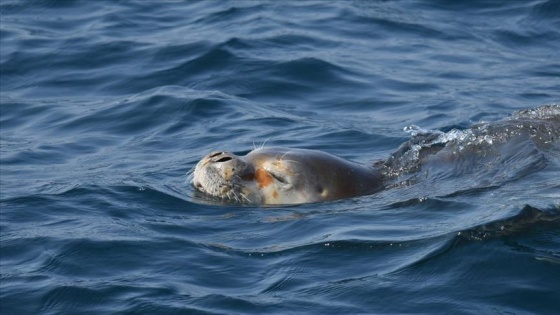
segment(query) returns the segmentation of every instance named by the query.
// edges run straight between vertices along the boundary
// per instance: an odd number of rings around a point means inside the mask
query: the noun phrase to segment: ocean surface
[[[558,314],[560,310],[560,142],[554,136],[541,148],[527,138],[511,137],[508,127],[483,135],[472,132],[509,120],[517,111],[560,102],[560,0],[464,1],[423,0],[369,1],[1,1],[0,45],[1,129],[0,155],[0,314]],[[450,158],[407,167],[401,179],[378,194],[331,202],[269,207],[214,202],[197,196],[188,176],[200,158],[215,149],[243,154],[259,146],[281,146],[322,150],[366,165],[385,160],[426,131],[444,137],[423,146],[452,143]]]

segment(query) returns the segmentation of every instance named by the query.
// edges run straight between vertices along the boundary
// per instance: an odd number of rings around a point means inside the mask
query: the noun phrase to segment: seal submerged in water
[[[557,144],[560,136],[560,105],[547,105],[536,109],[516,112],[510,119],[490,124],[481,124],[460,133],[460,137],[450,140],[450,134],[440,132],[416,137],[402,145],[391,157],[370,167],[349,161],[321,151],[302,149],[274,148],[262,148],[253,150],[243,157],[227,152],[213,152],[203,158],[195,167],[192,183],[198,191],[227,201],[256,204],[296,204],[326,201],[372,194],[384,188],[388,179],[403,173],[412,171],[423,164],[430,156],[446,154],[452,157],[461,154],[476,154],[483,144],[495,146],[520,139],[528,139],[540,149],[553,143]],[[458,141],[463,141],[459,147],[471,146],[473,150],[446,152],[445,147],[449,145],[456,146]]]
[[[321,151],[302,149],[272,148],[261,148],[252,151],[243,157],[227,152],[214,152],[203,158],[197,165],[194,172],[193,185],[199,190],[210,195],[239,202],[246,202],[256,204],[291,204],[306,203],[340,199],[374,193],[382,187],[382,177],[379,171],[374,168],[351,162]]]

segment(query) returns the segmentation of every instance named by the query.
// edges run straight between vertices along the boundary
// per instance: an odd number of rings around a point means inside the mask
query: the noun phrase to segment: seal
[[[198,191],[230,202],[261,204],[300,204],[334,200],[372,194],[385,188],[397,187],[415,182],[414,176],[407,179],[406,174],[417,174],[425,165],[424,175],[431,173],[429,166],[434,164],[438,168],[450,163],[460,165],[466,161],[470,163],[467,167],[488,169],[492,165],[499,167],[507,166],[510,161],[518,161],[516,154],[530,148],[527,154],[536,154],[535,158],[540,162],[545,156],[560,157],[560,105],[545,105],[534,109],[515,112],[510,118],[490,123],[482,123],[465,130],[452,130],[446,133],[439,131],[416,132],[412,139],[404,143],[387,159],[376,163],[370,167],[349,161],[325,152],[305,149],[292,149],[277,147],[255,149],[244,156],[240,156],[227,152],[213,152],[203,158],[195,167],[192,183]],[[458,168],[457,177],[465,172]],[[404,180],[398,179],[405,174]]]
[[[207,155],[196,165],[192,182],[196,189],[209,195],[221,198],[227,201],[256,204],[299,204],[333,200],[371,194],[382,189],[382,174],[374,168],[349,161],[325,152],[306,149],[292,149],[277,147],[255,149],[244,156],[239,156],[229,152],[214,152]]]

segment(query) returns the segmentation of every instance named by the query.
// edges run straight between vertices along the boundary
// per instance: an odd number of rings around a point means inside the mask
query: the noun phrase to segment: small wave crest
[[[377,164],[383,167],[386,175],[390,177],[395,177],[405,174],[419,171],[426,163],[436,160],[440,163],[450,162],[465,159],[476,161],[473,157],[477,156],[489,163],[488,157],[493,157],[497,162],[506,161],[517,153],[510,148],[522,148],[527,154],[527,158],[540,156],[546,158],[547,151],[558,146],[558,137],[560,130],[557,123],[560,118],[560,105],[547,105],[536,108],[517,112],[507,119],[494,123],[483,122],[468,129],[453,129],[447,132],[424,129],[415,125],[406,126],[403,130],[411,135],[411,139],[398,148],[383,165]]]

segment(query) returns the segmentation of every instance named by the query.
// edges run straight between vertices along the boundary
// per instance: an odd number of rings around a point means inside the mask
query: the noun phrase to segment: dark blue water
[[[424,170],[378,194],[326,203],[267,208],[207,203],[197,199],[186,175],[203,155],[218,148],[242,154],[259,145],[320,149],[367,165],[388,157],[412,137],[402,129],[412,125],[457,135],[476,123],[501,121],[517,110],[560,102],[560,1],[262,1],[1,1],[1,119],[0,314],[326,314],[371,313],[379,314],[426,313],[457,314],[558,314],[560,295],[560,148],[557,137],[545,148],[535,147],[525,138],[494,149],[495,137],[463,157],[425,165]]]

